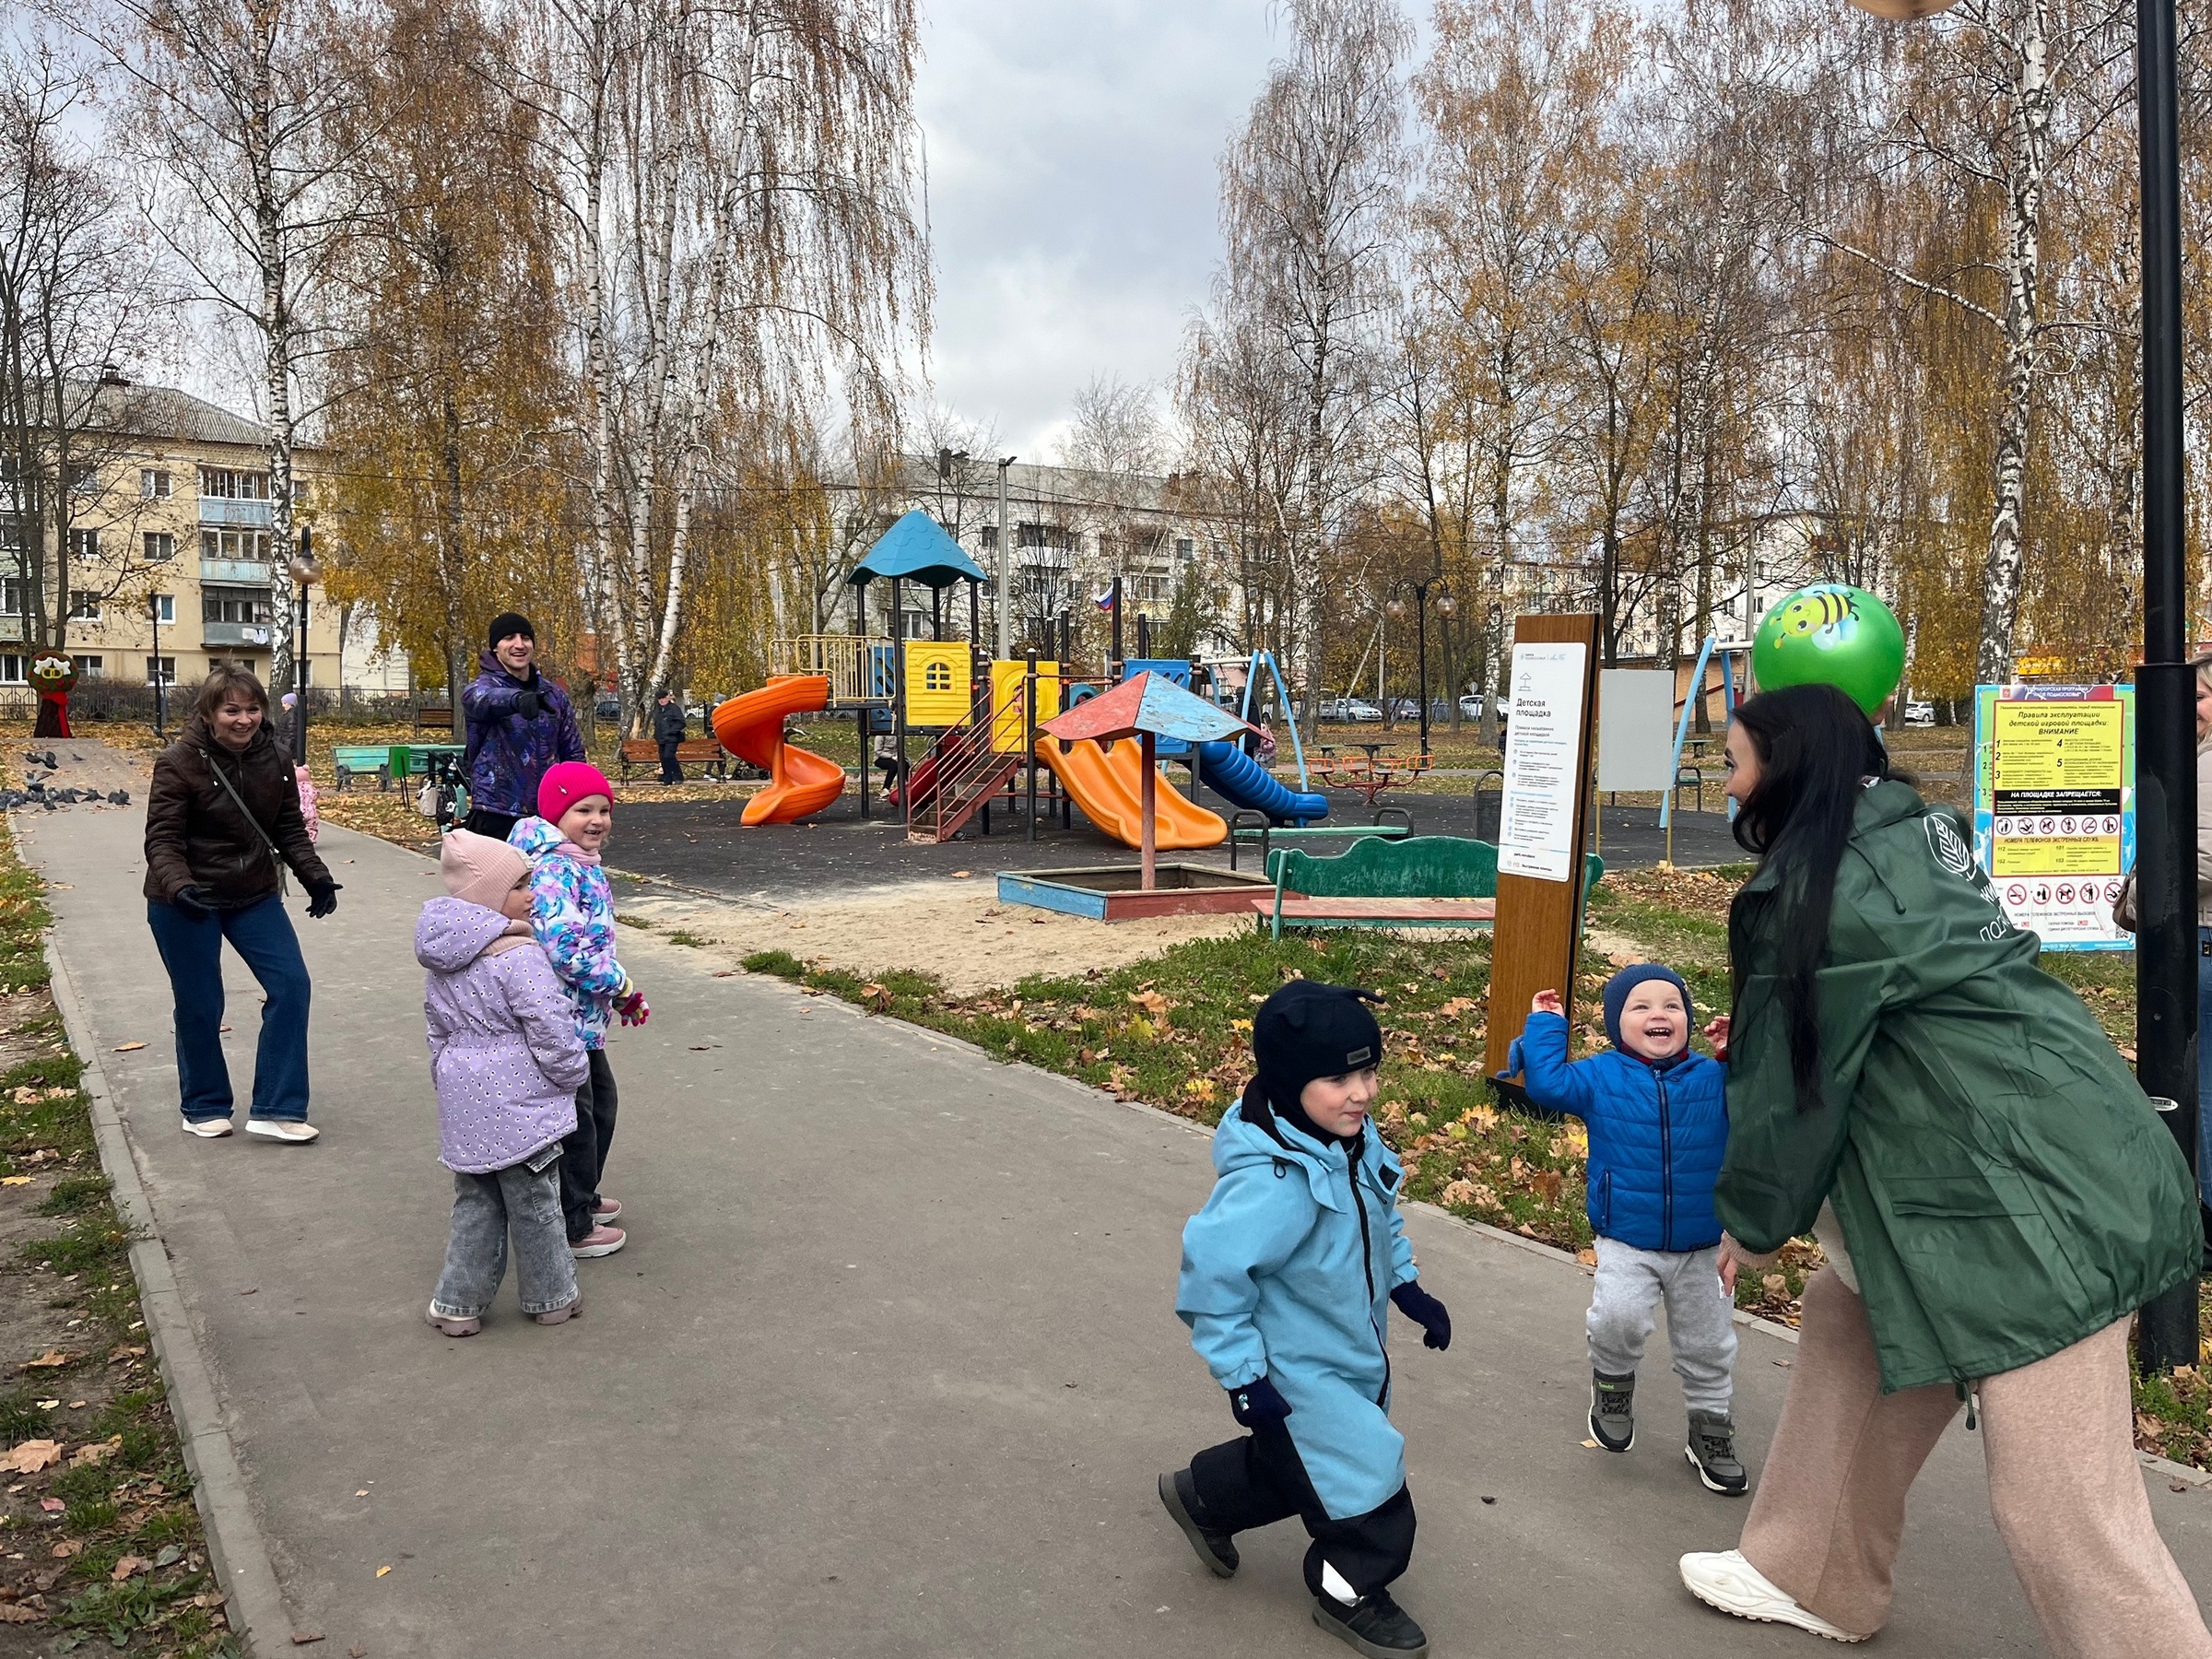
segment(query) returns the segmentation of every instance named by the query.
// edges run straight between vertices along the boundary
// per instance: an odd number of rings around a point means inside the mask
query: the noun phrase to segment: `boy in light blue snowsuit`
[[[1159,1477],[1161,1500],[1211,1572],[1227,1579],[1240,1564],[1232,1535],[1298,1514],[1313,1540],[1304,1564],[1317,1624],[1371,1659],[1426,1654],[1426,1635],[1387,1592],[1408,1565],[1416,1529],[1399,1434],[1388,1418],[1391,1371],[1384,1340],[1391,1304],[1424,1328],[1427,1347],[1448,1347],[1451,1324],[1444,1307],[1422,1289],[1395,1203],[1402,1167],[1365,1119],[1374,1097],[1382,1035],[1360,992],[1299,980],[1279,988],[1253,1018],[1257,1077],[1218,1127],[1212,1147],[1218,1180],[1206,1206],[1185,1227],[1177,1310],[1246,1435],[1198,1453],[1187,1468]]]

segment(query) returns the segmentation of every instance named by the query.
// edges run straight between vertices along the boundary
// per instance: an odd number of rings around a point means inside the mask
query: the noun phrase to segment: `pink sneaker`
[[[581,1315],[582,1309],[582,1298],[580,1292],[572,1301],[565,1306],[531,1315],[534,1322],[541,1325],[558,1325]]]
[[[593,1218],[595,1225],[604,1226],[609,1225],[618,1218],[622,1212],[622,1205],[613,1198],[602,1197],[593,1209]]]
[[[582,1238],[571,1241],[570,1247],[572,1257],[579,1259],[591,1259],[611,1255],[621,1250],[626,1242],[626,1234],[621,1229],[600,1225]]]
[[[438,1312],[434,1306],[426,1311],[426,1322],[449,1337],[465,1337],[478,1334],[482,1328],[480,1318],[446,1316]]]

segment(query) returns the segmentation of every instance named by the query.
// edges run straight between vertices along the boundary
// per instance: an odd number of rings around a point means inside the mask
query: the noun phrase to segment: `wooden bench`
[[[1458,837],[1430,836],[1396,840],[1365,837],[1336,856],[1320,857],[1291,847],[1271,853],[1267,870],[1274,882],[1273,895],[1253,900],[1256,923],[1279,940],[1285,924],[1297,927],[1488,927],[1494,922],[1499,850],[1490,843]],[[1602,879],[1603,861],[1594,853],[1585,859],[1585,887]]]
[[[334,761],[336,792],[347,793],[354,777],[374,775],[380,793],[390,787],[394,775],[391,746],[340,746],[334,749]]]
[[[443,732],[449,735],[454,731],[454,709],[450,705],[422,705],[416,708],[414,719],[414,731],[418,736],[427,731]]]
[[[727,781],[727,754],[717,738],[711,736],[683,739],[677,746],[677,756],[679,764],[707,765],[712,776],[720,781]],[[652,767],[657,771],[659,764],[659,747],[653,739],[623,739],[618,751],[621,781],[628,782],[633,767]]]
[[[1402,807],[1378,808],[1368,824],[1322,824],[1300,827],[1277,827],[1267,814],[1247,809],[1235,812],[1230,821],[1230,869],[1237,870],[1240,846],[1257,841],[1264,869],[1267,867],[1267,856],[1276,842],[1297,843],[1309,841],[1375,839],[1402,839],[1414,833],[1410,813]],[[1386,814],[1404,819],[1402,823],[1382,822]]]

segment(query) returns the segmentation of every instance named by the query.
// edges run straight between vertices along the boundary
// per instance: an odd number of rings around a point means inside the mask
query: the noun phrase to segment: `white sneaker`
[[[186,1117],[181,1120],[183,1133],[204,1138],[218,1138],[230,1135],[233,1132],[233,1122],[228,1117],[195,1121]]]
[[[1738,1550],[1686,1554],[1680,1559],[1679,1569],[1683,1583],[1695,1597],[1718,1610],[1754,1621],[1785,1624],[1832,1641],[1853,1644],[1868,1640],[1868,1636],[1849,1632],[1808,1611],[1766,1579]]]
[[[304,1144],[318,1139],[320,1130],[303,1122],[249,1118],[246,1131],[250,1135],[285,1142]]]

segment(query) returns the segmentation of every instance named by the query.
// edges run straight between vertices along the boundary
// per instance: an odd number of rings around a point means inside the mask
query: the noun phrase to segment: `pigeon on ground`
[[[118,789],[112,792],[106,797],[110,804],[120,806],[126,806],[130,804],[130,796],[129,792]]]

